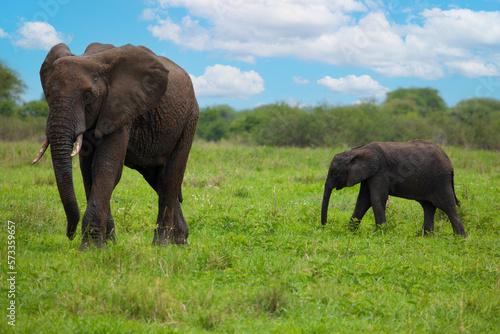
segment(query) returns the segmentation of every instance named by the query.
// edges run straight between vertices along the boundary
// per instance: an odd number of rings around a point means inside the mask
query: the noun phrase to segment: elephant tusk
[[[82,146],[83,137],[83,133],[81,133],[77,138],[73,152],[72,151],[71,157],[73,157],[77,155],[80,151]]]
[[[47,137],[45,140],[45,141],[36,157],[35,158],[32,162],[32,164],[34,164],[38,162],[41,158],[45,152],[49,145],[49,141]]]

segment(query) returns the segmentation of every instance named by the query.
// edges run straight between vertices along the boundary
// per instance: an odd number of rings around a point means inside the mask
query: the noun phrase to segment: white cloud
[[[159,17],[156,10],[152,8],[147,8],[142,11],[140,16],[139,17],[140,20],[147,21],[151,21],[157,19],[159,19]]]
[[[158,24],[148,26],[148,30],[156,37],[160,40],[169,40],[186,48],[200,51],[210,49],[210,40],[211,38],[208,31],[199,25],[198,21],[194,20],[189,16],[185,16],[182,20],[181,24],[179,25],[173,22],[170,18],[162,19],[158,19]]]
[[[54,27],[46,22],[39,21],[37,22],[24,22],[20,28],[16,32],[17,36],[13,39],[13,44],[24,49],[35,49],[48,50],[55,45],[62,42],[70,42],[71,38],[65,36],[61,33],[57,32]]]
[[[301,77],[294,76],[292,79],[293,81],[293,83],[301,85],[309,84],[307,83],[311,82],[307,79],[305,79]]]
[[[251,56],[266,57],[285,56],[290,54],[296,47],[296,43],[316,37],[324,31],[339,27],[350,22],[353,19],[343,12],[364,11],[365,7],[357,1],[351,0],[291,0],[284,5],[282,1],[238,0],[215,0],[211,1],[201,0],[158,0],[158,4],[163,8],[174,7],[186,7],[190,14],[175,23],[171,17],[160,19],[148,27],[152,34],[162,40],[169,40],[185,47],[197,50],[225,50],[230,52],[232,56],[239,59]],[[198,20],[191,19],[197,17],[208,23],[208,28],[201,27]],[[171,30],[178,33],[173,35]]]
[[[6,33],[1,27],[0,30],[0,38],[7,38],[9,36],[8,33]]]
[[[195,91],[198,97],[205,97],[244,98],[261,93],[264,89],[264,80],[256,71],[242,71],[238,68],[226,65],[215,64],[217,65],[206,67],[204,74],[197,77],[191,75]]]
[[[326,87],[333,93],[345,95],[355,95],[361,97],[383,97],[389,90],[388,88],[384,87],[379,83],[367,75],[357,76],[353,75],[349,75],[338,79],[327,76],[317,81],[317,83]]]
[[[445,63],[450,72],[450,73],[472,78],[480,76],[496,76],[500,74],[499,69],[495,64],[489,63],[486,64],[482,62],[472,61],[457,61]]]
[[[154,36],[161,40],[168,40],[185,48],[202,51],[224,51],[234,58],[254,63],[258,57],[291,57],[311,61],[318,61],[338,66],[366,67],[386,76],[409,76],[430,79],[438,79],[451,73],[458,74],[457,64],[472,60],[486,69],[478,71],[466,71],[467,75],[480,76],[492,72],[493,65],[498,70],[500,63],[497,51],[500,47],[500,11],[474,11],[467,9],[426,9],[418,13],[401,11],[402,15],[408,15],[408,23],[400,24],[390,21],[384,13],[385,7],[381,1],[329,0],[290,0],[286,2],[275,0],[156,0],[156,8],[142,13],[153,19],[149,29]],[[182,18],[168,16],[167,8],[184,7],[190,13]]]
[[[453,9],[445,11],[437,8],[430,10],[426,10],[421,14],[425,18],[424,29],[425,33],[431,34],[434,32],[439,32],[439,36],[434,36],[433,40],[438,40],[449,45],[458,44],[462,46],[467,46],[474,47],[491,45],[489,46],[500,45],[500,11],[493,12],[481,11],[475,12],[468,9]]]

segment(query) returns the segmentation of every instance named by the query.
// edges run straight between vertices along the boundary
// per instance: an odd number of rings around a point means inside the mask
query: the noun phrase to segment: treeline
[[[207,107],[201,110],[196,134],[198,139],[210,141],[228,140],[233,142],[257,145],[310,147],[319,146],[360,145],[373,141],[405,141],[417,138],[427,139],[437,143],[495,150],[500,149],[500,100],[480,98],[466,100],[449,109],[436,90],[427,88],[398,89],[388,94],[384,102],[378,105],[373,99],[357,105],[345,106],[320,105],[313,107],[296,107],[283,103],[265,105],[249,110],[237,111],[226,105]],[[0,62],[0,140],[20,140],[44,137],[45,123],[49,108],[43,96],[37,101],[21,102],[20,95],[26,87],[16,73]]]
[[[226,140],[242,144],[274,146],[295,146],[299,147],[336,146],[346,145],[352,147],[375,141],[405,141],[417,138],[426,139],[442,144],[494,150],[500,150],[500,100],[481,98],[465,100],[451,108],[447,107],[434,89],[400,89],[388,94],[386,99],[381,105],[369,100],[357,105],[344,106],[320,105],[306,108],[293,106],[283,103],[265,105],[249,110],[237,111],[226,105],[201,108],[196,135],[199,140],[214,141]],[[38,139],[44,136],[46,117],[48,113],[48,105],[43,99],[15,106],[17,112],[0,113],[0,140],[9,140]],[[27,108],[34,105],[42,106],[38,108]],[[36,111],[42,110],[43,114]]]
[[[0,62],[0,140],[23,140],[36,138],[44,135],[46,117],[48,116],[49,108],[43,96],[38,100],[26,102],[21,101],[20,96],[26,87],[23,82],[19,79],[18,74]]]
[[[385,102],[378,104],[372,100],[356,105],[346,106],[321,105],[313,107],[296,107],[283,103],[279,103],[261,106],[254,109],[237,112],[227,105],[209,107],[201,109],[197,132],[197,137],[204,140],[213,141],[226,140],[251,144],[273,146],[295,146],[302,147],[319,146],[360,145],[373,141],[405,141],[417,138],[426,139],[442,144],[455,145],[496,150],[500,149],[500,101],[486,98],[469,99],[461,102],[452,108],[448,108],[436,90],[427,88],[401,89],[388,93]]]

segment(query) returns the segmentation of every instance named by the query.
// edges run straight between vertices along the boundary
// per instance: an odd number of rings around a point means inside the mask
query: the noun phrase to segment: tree
[[[0,61],[0,99],[12,100],[17,102],[19,99],[19,95],[24,91],[25,87],[24,83],[19,79],[17,74],[12,70],[4,65]]]
[[[227,139],[229,136],[230,125],[235,116],[235,111],[231,107],[224,105],[220,106],[208,107],[201,110],[198,122],[196,135],[200,138],[210,141],[218,141],[222,139]]]
[[[22,107],[20,108],[19,113],[22,116],[36,116],[47,117],[49,113],[49,107],[46,101],[44,96],[42,95],[41,99],[39,100],[32,101],[23,103]]]
[[[463,101],[462,101],[450,110],[452,117],[462,122],[469,124],[473,121],[477,119],[482,119],[487,117],[492,116],[498,117],[500,113],[500,101],[492,99],[486,98],[475,98]]]
[[[428,116],[436,111],[441,112],[445,111],[447,107],[443,99],[439,95],[438,91],[436,89],[426,88],[415,88],[405,89],[401,88],[387,94],[387,98],[383,104],[384,109],[395,114],[405,114],[415,112],[424,117]]]
[[[16,114],[18,110],[18,107],[17,103],[20,99],[19,95],[24,91],[25,86],[23,82],[19,79],[16,73],[12,70],[5,66],[0,61],[0,115],[12,116]]]
[[[19,106],[17,105],[15,101],[8,99],[0,99],[0,115],[10,117],[18,114]]]
[[[459,138],[457,142],[471,144],[474,146],[489,149],[500,149],[500,101],[487,98],[474,98],[468,100],[462,101],[450,110],[451,121],[449,126],[453,125],[454,137]]]

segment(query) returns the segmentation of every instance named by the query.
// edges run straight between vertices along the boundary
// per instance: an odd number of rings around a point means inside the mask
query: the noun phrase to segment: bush
[[[0,115],[3,116],[9,117],[14,116],[18,114],[19,107],[16,103],[15,101],[7,99],[0,99]]]
[[[391,110],[391,113],[396,114],[416,112],[421,116],[425,117],[437,111],[444,112],[447,108],[445,102],[439,95],[437,90],[429,88],[416,88],[404,89],[400,88],[392,92],[387,93],[387,97],[384,103],[386,110]]]
[[[281,103],[282,104],[268,105],[259,108],[258,112],[259,126],[254,128],[254,142],[259,145],[280,146],[295,146],[299,147],[310,146],[314,145],[313,137],[311,134],[313,130],[310,125],[310,118],[306,111],[296,107],[291,107],[285,104]]]
[[[224,106],[208,107],[200,110],[200,115],[199,117],[196,135],[200,138],[209,141],[218,141],[222,139],[227,139],[229,136],[229,130],[231,122],[234,118],[235,112],[231,107],[223,105]]]
[[[462,101],[449,111],[450,120],[449,125],[450,133],[452,133],[453,144],[459,144],[479,148],[500,150],[500,101],[486,98],[479,98]]]
[[[39,140],[45,138],[46,117],[27,117],[23,118],[19,117],[12,117],[0,116],[0,141]]]
[[[417,138],[432,139],[443,132],[434,124],[437,117],[422,117],[419,112],[394,113],[372,102],[368,102],[359,105],[334,107],[323,105],[312,108],[303,108],[293,107],[283,103],[263,106],[251,111],[242,112],[241,116],[235,119],[230,128],[232,136],[238,136],[244,138],[246,142],[259,145],[308,147],[345,145],[354,146],[365,144],[371,141],[404,141]]]
[[[19,115],[22,116],[36,116],[47,117],[49,114],[49,107],[44,97],[41,100],[35,101],[25,102],[19,110]]]
[[[463,145],[473,147],[491,149],[500,149],[500,101],[488,99],[475,99],[463,101],[453,108],[448,109],[435,90],[426,89],[400,89],[388,94],[387,100],[378,106],[373,100],[359,105],[345,106],[322,105],[310,108],[300,108],[281,103],[271,104],[240,112],[223,113],[225,106],[208,108],[201,113],[198,127],[199,137],[209,140],[229,139],[240,142],[259,145],[308,147],[325,146],[358,146],[373,141],[406,141],[418,138],[430,140],[442,144]]]

